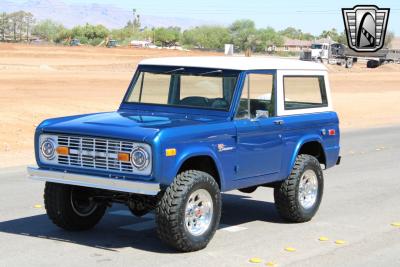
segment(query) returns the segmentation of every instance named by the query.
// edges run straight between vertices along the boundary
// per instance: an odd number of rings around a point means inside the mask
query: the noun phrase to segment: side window
[[[275,112],[274,93],[274,76],[271,74],[247,74],[243,87],[240,102],[236,116],[236,118],[241,119],[245,118],[268,117],[274,116]]]
[[[283,80],[284,82],[284,104],[285,110],[289,110],[324,107],[328,105],[327,100],[325,85],[323,76],[284,76]]]

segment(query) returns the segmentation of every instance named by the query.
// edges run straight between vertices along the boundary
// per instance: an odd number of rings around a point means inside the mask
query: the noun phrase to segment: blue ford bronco
[[[180,251],[194,251],[206,247],[218,227],[221,215],[221,192],[237,189],[242,192],[251,193],[260,186],[273,188],[276,208],[282,218],[291,222],[303,222],[311,220],[317,211],[322,199],[324,182],[322,168],[330,168],[340,163],[338,115],[333,111],[326,67],[320,64],[286,59],[231,57],[179,57],[171,58],[146,59],[140,62],[118,111],[49,119],[42,122],[36,129],[35,142],[37,167],[28,167],[29,177],[46,182],[44,195],[45,207],[49,218],[59,227],[73,231],[90,229],[98,223],[111,203],[125,203],[135,216],[141,216],[155,209],[157,232],[161,240]]]

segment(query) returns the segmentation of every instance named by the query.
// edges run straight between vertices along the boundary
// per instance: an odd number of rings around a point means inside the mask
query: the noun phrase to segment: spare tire
[[[370,60],[368,61],[367,62],[367,68],[376,68],[380,66],[380,62],[376,60]]]

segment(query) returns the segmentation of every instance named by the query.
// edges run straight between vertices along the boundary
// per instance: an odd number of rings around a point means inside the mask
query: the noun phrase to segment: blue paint
[[[35,137],[36,157],[38,164],[41,168],[97,175],[106,177],[111,175],[133,180],[142,180],[158,182],[167,187],[173,180],[183,163],[188,159],[195,156],[208,156],[215,162],[221,181],[221,190],[224,191],[283,180],[289,175],[301,146],[308,142],[319,142],[323,148],[326,160],[326,169],[335,165],[339,155],[339,122],[336,112],[328,112],[265,118],[252,121],[247,119],[235,120],[234,116],[239,102],[245,77],[248,72],[240,72],[238,76],[238,80],[229,110],[212,110],[201,108],[178,107],[174,106],[128,103],[123,101],[117,111],[82,115],[51,119],[46,120],[37,127]],[[38,155],[38,138],[41,133],[64,133],[72,135],[91,136],[148,143],[152,148],[152,172],[150,176],[131,175],[105,171],[84,169],[75,167],[51,165],[40,163]],[[138,72],[143,69],[163,71],[171,67],[147,67],[139,67],[131,83],[135,82],[138,76]],[[178,154],[173,157],[165,157],[165,150],[169,148],[175,148]],[[331,136],[322,134],[323,129],[335,129],[336,135]],[[259,73],[268,73],[275,74],[275,71],[252,71]],[[280,125],[273,122],[279,119],[285,123]]]

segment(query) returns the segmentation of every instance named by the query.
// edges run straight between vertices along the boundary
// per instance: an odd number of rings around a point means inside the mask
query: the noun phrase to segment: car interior
[[[210,98],[202,96],[190,96],[180,99],[181,91],[181,75],[177,74],[173,74],[171,78],[170,90],[168,100],[168,104],[184,106],[197,107],[216,109],[223,110],[229,110],[231,101],[233,96],[236,84],[237,77],[222,77],[222,84],[221,88],[222,92],[220,92],[221,97],[214,98]]]

